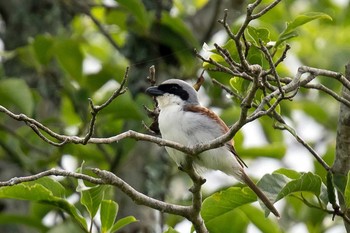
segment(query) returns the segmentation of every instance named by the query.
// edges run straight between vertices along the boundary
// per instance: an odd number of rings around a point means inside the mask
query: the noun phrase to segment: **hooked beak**
[[[164,94],[164,92],[160,90],[159,90],[157,86],[152,86],[154,87],[150,87],[146,89],[146,93],[152,96],[160,96]]]

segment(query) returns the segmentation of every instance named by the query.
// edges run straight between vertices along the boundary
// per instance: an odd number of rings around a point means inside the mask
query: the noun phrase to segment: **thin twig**
[[[280,78],[276,70],[275,63],[274,65],[273,59],[271,55],[266,47],[262,42],[263,41],[258,41],[260,42],[260,46],[261,50],[264,54],[266,58],[268,61],[272,75],[273,75],[277,84],[278,90],[279,88],[280,96],[281,94],[283,98],[284,96],[284,92],[281,85]]]
[[[120,46],[117,45],[117,44],[110,34],[108,33],[104,27],[94,15],[93,16],[89,10],[84,11],[84,12],[94,23],[100,31],[102,34],[114,48],[115,49],[118,51],[120,50]]]
[[[331,168],[329,166],[315,150],[306,142],[295,132],[295,130],[290,127],[286,124],[279,124],[275,126],[275,128],[283,130],[287,130],[291,135],[295,137],[295,139],[307,149],[314,157],[325,169],[326,171],[330,171]]]
[[[251,18],[254,19],[258,18],[262,16],[272,9],[273,8],[279,3],[283,0],[276,0],[274,1],[269,5],[262,10],[258,13],[251,15]]]

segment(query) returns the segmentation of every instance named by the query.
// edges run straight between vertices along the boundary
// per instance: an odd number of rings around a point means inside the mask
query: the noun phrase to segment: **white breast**
[[[215,121],[208,117],[200,114],[188,111],[183,111],[182,106],[177,104],[171,104],[167,105],[162,105],[161,111],[158,120],[162,138],[180,143],[181,144],[189,146],[193,146],[202,143],[206,143],[222,135],[223,133]],[[227,174],[237,176],[237,171],[239,174],[241,167],[238,163],[234,155],[225,147],[215,148],[201,153],[195,161],[195,164],[200,167],[216,170],[220,170]],[[185,160],[184,153],[171,148],[165,147],[170,156],[177,164],[179,167]]]

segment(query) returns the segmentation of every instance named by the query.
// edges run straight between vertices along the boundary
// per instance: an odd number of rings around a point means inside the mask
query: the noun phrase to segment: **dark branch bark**
[[[350,108],[341,102],[340,107],[338,122],[337,134],[336,143],[336,155],[334,163],[332,169],[335,174],[347,175],[350,169],[350,112]],[[350,217],[350,212],[345,205],[342,195],[338,195],[340,204],[342,211],[347,215],[345,216]],[[342,95],[346,100],[350,101],[350,90],[345,86],[343,86]],[[345,77],[347,81],[350,81],[350,63],[346,65]],[[348,233],[350,232],[350,224],[344,221],[345,227]]]

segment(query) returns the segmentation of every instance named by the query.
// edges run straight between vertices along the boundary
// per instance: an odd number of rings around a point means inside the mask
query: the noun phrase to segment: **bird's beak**
[[[154,87],[150,87],[146,89],[146,93],[152,96],[160,96],[164,94],[164,92],[160,90],[159,90],[157,86],[152,86]]]

